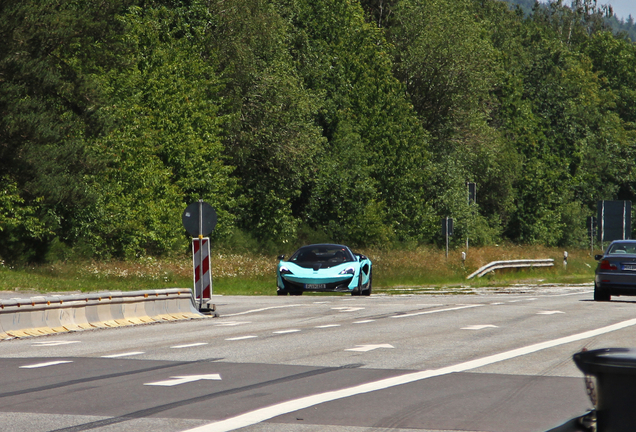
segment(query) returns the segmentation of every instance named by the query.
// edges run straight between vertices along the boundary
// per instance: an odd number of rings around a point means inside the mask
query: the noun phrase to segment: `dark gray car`
[[[612,295],[636,295],[636,240],[616,240],[611,243],[603,255],[596,255],[595,258],[599,262],[595,271],[594,298],[595,301],[609,301]]]

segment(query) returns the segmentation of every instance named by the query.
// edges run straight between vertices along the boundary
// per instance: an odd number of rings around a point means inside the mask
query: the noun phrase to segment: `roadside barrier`
[[[155,322],[206,318],[197,309],[194,303],[191,290],[174,288],[170,289],[125,292],[108,292],[71,295],[37,296],[21,299],[0,300],[0,340],[75,331],[96,328],[116,327]]]
[[[476,276],[481,277],[489,272],[499,269],[508,268],[516,268],[539,267],[549,267],[554,265],[554,259],[527,259],[523,260],[494,261],[480,268],[465,278],[470,279]]]

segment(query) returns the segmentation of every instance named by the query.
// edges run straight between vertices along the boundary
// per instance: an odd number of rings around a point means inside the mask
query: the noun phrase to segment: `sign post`
[[[442,227],[442,234],[445,238],[446,248],[446,258],[448,258],[449,248],[449,237],[453,235],[453,220],[454,219],[447,217],[441,220]]]
[[[217,221],[217,215],[215,209],[201,199],[200,200],[187,206],[182,215],[182,222],[185,229],[192,237],[196,237],[195,242],[198,242],[198,266],[196,264],[196,260],[197,254],[195,250],[197,248],[193,248],[193,262],[195,270],[195,279],[194,294],[196,299],[198,294],[199,304],[199,310],[203,311],[204,285],[204,236],[209,235],[215,228]],[[212,283],[211,270],[209,262],[209,239],[207,239],[207,263],[210,282],[209,288],[210,298],[212,294]],[[198,291],[196,282],[197,276],[200,283]]]

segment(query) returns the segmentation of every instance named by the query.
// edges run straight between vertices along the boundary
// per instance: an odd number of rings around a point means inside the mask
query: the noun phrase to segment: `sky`
[[[609,4],[613,6],[614,13],[619,19],[622,18],[626,20],[630,14],[636,21],[636,1],[632,0],[599,0],[597,4],[602,5]]]

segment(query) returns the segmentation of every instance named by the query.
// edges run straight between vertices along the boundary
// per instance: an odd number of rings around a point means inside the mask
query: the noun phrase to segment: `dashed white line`
[[[355,321],[351,324],[360,324],[373,322],[376,320],[372,319],[368,319],[368,320]]]
[[[253,335],[247,335],[249,336],[244,336],[229,338],[224,339],[227,341],[235,341],[249,339],[253,338],[257,338],[257,336]]]
[[[475,304],[471,305],[468,305],[436,310],[419,312],[401,315],[394,315],[389,318],[402,318],[422,315],[435,313],[439,313],[448,311],[452,311],[464,309],[485,306],[482,304]]]
[[[498,328],[498,326],[488,324],[490,325],[472,325],[465,327],[460,328],[463,330],[481,330],[487,328]]]
[[[322,325],[313,327],[319,329],[320,329],[336,327],[340,327],[342,325],[338,324],[329,324],[327,325]]]
[[[296,329],[290,329],[288,330],[275,331],[272,333],[277,334],[283,334],[299,332],[302,330]]]
[[[548,315],[559,314],[563,314],[566,312],[558,311],[539,311],[541,312],[537,312],[537,314],[542,315]]]
[[[351,387],[307,396],[247,412],[230,418],[194,428],[184,432],[226,432],[256,424],[278,416],[339,399],[389,388],[455,372],[462,372],[554,347],[578,341],[636,325],[636,318],[612,325],[560,338],[534,344],[527,346],[437,369],[416,372],[366,383]]]
[[[47,347],[63,345],[78,343],[80,343],[80,341],[35,341],[33,346],[43,346]]]
[[[268,310],[294,307],[305,306],[301,304],[293,304],[291,305],[287,305],[275,306],[257,309],[250,310],[242,312],[231,314],[224,314],[224,317],[236,316],[265,311]]]
[[[30,365],[20,366],[19,368],[29,369],[34,368],[39,368],[57,365],[63,364],[72,363],[72,361],[53,361],[49,362],[41,363]]]
[[[213,325],[216,326],[234,326],[252,323],[250,322],[239,322],[229,321],[227,322],[223,322],[215,324]]]
[[[172,346],[169,348],[174,349],[179,349],[193,347],[207,345],[208,343],[201,342],[199,343],[195,343],[180,345]]]
[[[143,352],[129,352],[125,353],[115,354],[110,355],[100,356],[103,358],[115,358],[122,357],[140,355],[145,353]]]

